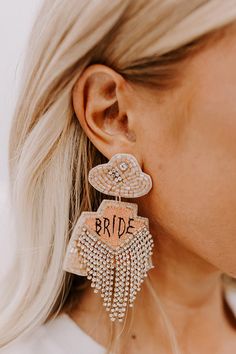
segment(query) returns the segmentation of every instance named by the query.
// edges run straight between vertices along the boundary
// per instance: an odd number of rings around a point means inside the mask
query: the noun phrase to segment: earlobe
[[[120,152],[127,152],[134,153],[131,150],[135,140],[135,132],[131,129],[131,125],[127,113],[127,105],[124,81],[123,77],[107,66],[99,64],[95,64],[87,67],[75,84],[72,94],[73,105],[76,115],[80,122],[81,126],[90,140],[103,154],[109,158],[114,154]]]

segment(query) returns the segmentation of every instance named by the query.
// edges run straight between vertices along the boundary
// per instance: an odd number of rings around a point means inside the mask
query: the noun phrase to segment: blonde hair
[[[236,19],[236,11],[235,0],[193,0],[166,1],[156,0],[69,0],[46,0],[41,8],[34,24],[26,53],[21,85],[10,134],[9,158],[12,213],[16,238],[17,253],[9,273],[5,291],[0,302],[0,346],[3,346],[21,335],[25,334],[60,311],[73,296],[73,276],[61,270],[67,244],[76,221],[83,210],[93,210],[98,206],[102,196],[90,188],[87,178],[88,170],[95,165],[107,161],[87,138],[76,119],[71,100],[71,94],[73,86],[85,68],[94,63],[105,64],[117,71],[127,80],[154,88],[161,91],[177,84],[177,74],[180,63],[204,43],[203,38],[209,34],[209,38],[213,38],[214,31],[221,28]]]

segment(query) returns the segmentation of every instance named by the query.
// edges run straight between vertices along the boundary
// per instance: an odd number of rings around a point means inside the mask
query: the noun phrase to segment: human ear
[[[109,159],[116,153],[132,153],[139,161],[136,145],[136,137],[134,115],[130,114],[131,107],[130,103],[132,99],[132,90],[122,76],[107,66],[100,64],[93,64],[85,69],[74,85],[72,95],[73,105],[75,113],[83,129],[90,140],[101,153]]]

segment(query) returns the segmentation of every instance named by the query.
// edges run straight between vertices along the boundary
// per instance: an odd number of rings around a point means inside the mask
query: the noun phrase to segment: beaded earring
[[[135,157],[130,154],[119,153],[113,156],[108,163],[98,165],[90,170],[88,175],[89,183],[97,190],[107,195],[116,196],[115,200],[103,199],[96,212],[82,212],[73,230],[67,249],[63,265],[64,271],[87,277],[90,281],[95,293],[100,292],[105,307],[112,321],[118,320],[122,322],[129,307],[132,307],[137,294],[140,289],[149,269],[153,268],[151,256],[154,244],[152,236],[149,231],[149,219],[137,215],[137,204],[120,201],[122,197],[127,198],[139,197],[148,193],[152,187],[151,177],[142,171]]]

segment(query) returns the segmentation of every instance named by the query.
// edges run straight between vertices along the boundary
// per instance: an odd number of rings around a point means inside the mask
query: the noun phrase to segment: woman
[[[236,275],[236,219],[235,215],[236,201],[236,102],[235,98],[236,76],[235,62],[236,52],[236,0],[156,1],[139,0],[115,1],[67,1],[47,0],[43,4],[33,28],[26,55],[21,88],[10,135],[10,167],[12,207],[17,238],[17,252],[6,287],[6,297],[1,299],[0,341],[3,353],[81,353],[150,353],[232,354],[236,352],[236,317],[230,297]],[[101,298],[94,293],[87,278],[65,272],[62,267],[67,245],[77,221],[83,211],[96,210],[104,196],[90,187],[88,174],[92,167],[105,162],[117,153],[129,153],[136,157],[143,171],[152,177],[153,186],[148,194],[135,200],[138,205],[139,215],[148,218],[155,245],[153,253],[154,268],[149,271],[136,300],[134,308],[124,323],[111,323],[101,304]]]

